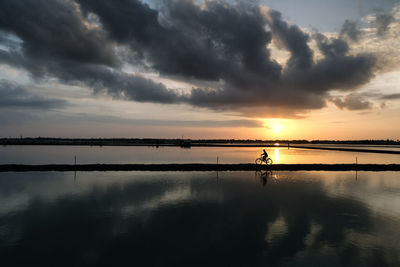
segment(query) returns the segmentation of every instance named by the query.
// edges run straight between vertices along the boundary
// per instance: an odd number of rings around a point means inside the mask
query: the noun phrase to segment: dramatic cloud
[[[215,80],[223,79],[232,82],[241,83],[236,76],[241,71],[252,70],[264,75],[279,73],[280,66],[269,60],[269,52],[265,47],[271,40],[271,35],[264,30],[265,20],[257,6],[231,6],[215,2],[208,2],[206,9],[202,9],[192,1],[164,1],[161,11],[154,10],[139,1],[126,0],[115,2],[110,1],[78,0],[85,11],[97,13],[104,27],[115,41],[129,45],[135,53],[145,58],[150,66],[164,74],[179,75],[200,79]]]
[[[56,99],[46,98],[39,96],[31,94],[26,88],[4,80],[0,80],[0,108],[9,108],[13,107],[33,109],[49,109],[62,108],[66,106],[67,102],[60,99]]]
[[[343,98],[335,97],[331,99],[331,100],[337,107],[341,109],[356,110],[361,110],[368,109],[372,108],[372,103],[368,101],[364,100],[358,95],[357,95],[352,94],[348,95]]]
[[[356,25],[346,21],[339,38],[329,38],[321,34],[311,36],[300,28],[285,22],[279,12],[241,1],[235,5],[216,1],[206,1],[201,7],[196,1],[184,0],[166,0],[156,9],[138,0],[107,1],[103,0],[28,0],[14,1],[0,1],[0,30],[13,37],[0,38],[0,42],[7,49],[0,49],[0,63],[28,70],[35,79],[57,78],[61,82],[71,84],[82,84],[91,88],[96,92],[104,91],[114,97],[137,101],[169,104],[182,103],[219,110],[231,110],[246,113],[246,110],[281,109],[287,114],[300,111],[325,107],[331,90],[351,91],[366,83],[374,76],[375,59],[372,55],[360,54],[349,55],[350,48],[345,39],[357,40],[358,36]],[[164,84],[148,79],[139,73],[132,74],[122,71],[125,64],[141,67],[172,79],[190,81],[193,85],[192,89],[185,93],[167,88]],[[273,43],[290,53],[288,61],[282,66],[271,57],[269,46]],[[315,61],[314,54],[308,43],[315,39],[324,58]],[[127,57],[121,57],[120,50],[127,51]],[[15,45],[11,45],[10,40],[22,40]],[[208,83],[208,87],[201,86],[203,81]],[[385,25],[384,20],[380,19],[379,25]]]
[[[266,13],[269,25],[279,45],[288,50],[292,54],[287,64],[289,69],[297,68],[304,69],[308,69],[312,66],[313,62],[313,53],[308,45],[309,35],[304,32],[298,27],[294,25],[290,25],[282,20],[281,14],[278,11],[270,10]]]
[[[323,34],[317,33],[313,36],[316,41],[319,49],[323,55],[327,58],[343,57],[344,56],[348,53],[349,49],[348,45],[344,40],[340,39],[329,39],[325,36]]]
[[[38,63],[51,60],[58,61],[74,61],[84,63],[95,63],[112,65],[113,61],[113,51],[112,47],[106,40],[105,33],[96,27],[88,25],[89,24],[81,15],[74,1],[58,0],[52,1],[40,0],[11,1],[7,0],[0,3],[0,26],[2,30],[15,34],[23,41],[22,46],[23,52],[26,57],[38,60]]]
[[[350,47],[350,54],[355,55],[361,53],[366,53],[373,54],[376,60],[376,73],[381,74],[385,72],[397,71],[400,66],[400,56],[398,52],[400,48],[399,35],[400,37],[400,5],[396,5],[389,11],[379,11],[365,17],[363,20],[368,26],[361,29],[361,33],[357,43],[353,42]],[[388,19],[382,19],[386,17]]]
[[[388,29],[388,27],[393,21],[394,23],[394,19],[393,15],[388,12],[386,12],[382,10],[377,10],[377,12],[375,16],[375,21],[374,19],[373,24],[377,29],[377,33],[381,35],[385,33]]]
[[[342,27],[341,31],[340,32],[340,37],[343,38],[347,38],[351,40],[352,41],[357,42],[359,39],[362,33],[358,26],[357,22],[346,20]]]

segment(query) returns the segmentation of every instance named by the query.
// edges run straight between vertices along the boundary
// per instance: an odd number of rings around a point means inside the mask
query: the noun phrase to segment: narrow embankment
[[[0,172],[17,172],[40,171],[246,171],[269,170],[294,171],[400,171],[400,164],[285,164],[263,165],[262,166],[254,164],[90,164],[68,165],[63,164],[41,165],[32,165],[8,164],[6,165],[0,165]]]
[[[321,147],[313,146],[307,146],[293,145],[289,147],[292,148],[308,149],[321,150],[329,150],[338,151],[355,152],[370,153],[389,154],[396,154],[400,155],[400,151],[392,150],[373,149],[353,148],[332,147],[327,147],[319,146]]]

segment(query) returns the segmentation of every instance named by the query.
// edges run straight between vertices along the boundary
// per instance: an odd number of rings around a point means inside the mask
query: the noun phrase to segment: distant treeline
[[[145,138],[63,138],[41,137],[34,138],[0,138],[0,145],[79,145],[102,146],[127,146],[131,145],[164,146],[185,146],[183,147],[199,145],[222,145],[227,144],[242,145],[271,145],[277,143],[281,145],[290,144],[348,144],[371,145],[400,145],[400,140],[350,140],[314,140],[310,141],[306,140],[258,140],[222,139],[167,139]]]

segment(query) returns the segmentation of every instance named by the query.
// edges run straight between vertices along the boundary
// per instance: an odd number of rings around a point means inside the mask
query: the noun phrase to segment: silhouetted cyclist
[[[262,158],[262,159],[265,163],[268,157],[268,153],[264,150],[266,149],[263,149],[263,153],[261,154]]]

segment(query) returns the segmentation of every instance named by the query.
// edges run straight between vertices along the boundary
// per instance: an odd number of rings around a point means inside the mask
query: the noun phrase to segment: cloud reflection
[[[63,184],[66,188],[51,198],[37,192],[32,194],[28,179],[13,182],[13,174],[8,175],[9,179],[0,179],[0,200],[6,195],[28,196],[29,202],[25,208],[6,213],[0,215],[0,256],[5,266],[20,266],[30,264],[45,266],[114,266],[128,264],[143,266],[170,266],[185,265],[230,266],[293,265],[306,265],[330,262],[335,267],[343,264],[367,266],[377,262],[384,264],[394,264],[397,260],[384,253],[387,245],[383,237],[375,233],[374,225],[383,219],[373,214],[365,203],[349,196],[331,194],[323,180],[332,178],[335,174],[323,172],[315,173],[310,172],[278,173],[279,179],[264,188],[251,172],[220,173],[218,181],[213,173],[145,173],[96,173],[79,175],[77,185],[83,187],[77,195],[67,191],[73,186],[73,176],[69,177],[72,185],[66,185],[64,174],[54,174],[52,187],[55,191]],[[37,182],[43,186],[49,179],[37,177]],[[367,242],[366,236],[372,236],[376,239],[372,245]],[[387,228],[385,234],[395,233],[395,228]]]

